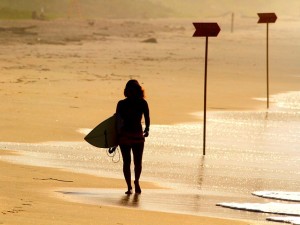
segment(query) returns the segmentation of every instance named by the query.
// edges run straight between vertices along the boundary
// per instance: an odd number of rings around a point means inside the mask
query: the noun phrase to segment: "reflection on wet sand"
[[[121,198],[120,203],[121,206],[130,207],[139,207],[139,199],[140,195],[138,194],[135,194],[131,195],[126,195]]]
[[[59,198],[68,199],[75,202],[79,202],[87,204],[121,207],[137,208],[142,210],[157,211],[194,215],[199,215],[216,216],[216,212],[218,216],[228,217],[228,212],[226,209],[219,207],[212,208],[211,206],[216,204],[220,199],[228,199],[227,195],[221,196],[223,194],[211,192],[208,196],[206,192],[196,191],[185,193],[183,191],[173,190],[161,190],[145,189],[141,195],[137,194],[130,195],[120,194],[123,192],[118,189],[69,189],[71,190],[57,191],[56,193]],[[255,218],[261,220],[265,219],[261,215],[253,213],[244,214],[239,211],[233,211],[230,215],[238,218],[251,219]],[[233,198],[234,200],[243,200],[243,197]]]

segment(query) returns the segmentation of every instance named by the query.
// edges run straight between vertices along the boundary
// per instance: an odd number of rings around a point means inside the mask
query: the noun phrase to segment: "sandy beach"
[[[191,37],[194,31],[192,23],[198,20],[176,19],[116,20],[96,20],[93,26],[86,21],[66,20],[42,21],[0,21],[0,54],[0,102],[0,142],[11,142],[32,143],[50,141],[82,141],[83,135],[76,131],[80,128],[91,128],[104,119],[114,113],[117,101],[123,98],[123,88],[128,79],[135,78],[143,84],[150,107],[151,124],[173,124],[185,122],[201,122],[193,113],[203,111],[204,39]],[[124,180],[104,178],[54,169],[13,164],[0,160],[1,175],[0,200],[0,224],[144,224],[205,224],[210,225],[223,224],[265,224],[257,221],[236,221],[225,219],[185,215],[83,204],[65,201],[54,196],[54,190],[66,188],[117,188],[124,189]],[[267,104],[254,98],[266,98],[265,57],[265,26],[257,25],[257,18],[248,18],[238,17],[234,33],[230,33],[230,27],[224,18],[209,18],[219,23],[222,29],[218,38],[209,38],[208,99],[208,111],[263,110]],[[270,94],[292,91],[299,91],[299,48],[299,19],[283,18],[270,27]],[[144,182],[143,187],[151,189],[163,188],[157,184]],[[0,156],[10,154],[19,154],[13,151],[1,150]],[[148,38],[155,38],[155,43],[147,42]]]
[[[0,161],[1,170],[6,171],[0,175],[1,181],[6,185],[1,185],[0,192],[1,205],[0,206],[0,222],[3,224],[8,224],[12,225],[17,224],[93,224],[155,224],[206,224],[210,225],[215,224],[225,225],[262,224],[269,224],[266,222],[237,221],[226,219],[187,215],[138,210],[127,208],[112,207],[100,205],[90,205],[70,202],[55,197],[54,191],[61,190],[66,187],[71,188],[124,188],[123,180],[103,178],[74,173],[53,169],[12,164]],[[142,182],[144,188],[160,188],[154,184]],[[1,155],[10,153],[1,151]]]
[[[30,27],[22,34],[9,31],[2,31],[1,42],[1,114],[1,140],[21,142],[83,140],[75,130],[82,127],[92,127],[104,118],[114,113],[117,101],[123,98],[123,91],[126,81],[131,78],[138,79],[145,87],[147,99],[151,108],[151,120],[153,124],[170,124],[197,120],[190,113],[203,110],[204,38],[191,38],[194,31],[191,20],[162,20],[129,21],[117,20],[102,20],[90,27],[86,21],[70,21],[66,20],[50,21],[0,21],[0,27]],[[243,110],[265,108],[266,104],[252,98],[266,98],[265,27],[257,24],[256,18],[245,19],[240,17],[240,25],[236,27],[235,33],[231,34],[228,25],[219,22],[223,30],[217,38],[209,38],[208,93],[208,110]],[[296,29],[300,22],[281,19],[276,25],[270,27],[270,94],[299,90],[298,58],[299,54],[297,40],[299,33]],[[157,43],[143,43],[149,38],[156,38]],[[223,18],[213,19],[217,22]]]

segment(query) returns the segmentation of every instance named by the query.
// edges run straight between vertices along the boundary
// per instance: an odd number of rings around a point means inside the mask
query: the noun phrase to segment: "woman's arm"
[[[145,126],[146,126],[144,131],[145,135],[146,138],[148,135],[149,130],[150,126],[150,116],[149,109],[147,101],[146,100],[144,106],[144,110]]]

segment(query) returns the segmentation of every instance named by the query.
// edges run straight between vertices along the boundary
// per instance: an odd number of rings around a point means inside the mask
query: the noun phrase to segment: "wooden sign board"
[[[259,19],[258,23],[275,23],[277,19],[277,17],[275,13],[258,13]]]
[[[193,23],[194,26],[196,30],[195,31],[193,35],[193,37],[214,37],[218,36],[219,33],[221,29],[217,23]]]

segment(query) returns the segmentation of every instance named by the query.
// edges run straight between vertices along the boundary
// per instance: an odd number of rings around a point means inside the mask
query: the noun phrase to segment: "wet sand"
[[[204,39],[191,37],[194,30],[192,22],[199,20],[181,20],[169,19],[140,21],[128,20],[98,20],[93,27],[85,21],[58,20],[54,21],[0,21],[1,42],[0,93],[1,100],[0,115],[0,141],[5,142],[78,141],[82,141],[82,135],[75,130],[85,127],[92,127],[115,111],[116,102],[123,97],[122,93],[125,84],[129,78],[138,79],[145,87],[153,124],[173,124],[181,122],[199,121],[191,113],[202,110],[203,98]],[[11,164],[0,161],[1,170],[6,172],[0,175],[5,184],[0,187],[1,211],[0,223],[17,224],[30,224],[34,223],[51,224],[56,220],[56,224],[96,224],[99,220],[103,224],[142,224],[173,224],[249,224],[243,222],[212,218],[127,209],[118,209],[117,216],[113,207],[72,203],[53,197],[50,193],[57,188],[124,188],[124,182],[120,180],[102,178],[50,169]],[[265,98],[265,26],[256,25],[257,18],[239,18],[235,33],[230,33],[229,24],[224,23],[222,18],[212,18],[221,24],[222,30],[218,38],[211,38],[209,43],[208,96],[208,110],[252,110],[265,108],[266,104],[253,98]],[[271,94],[299,90],[299,21],[283,18],[271,27],[270,58]],[[155,38],[157,43],[142,42],[149,38]],[[158,188],[156,184],[143,184],[147,188]],[[15,29],[15,27],[24,27],[27,29]],[[8,154],[7,150],[1,154]],[[250,222],[256,224],[261,222]]]
[[[0,192],[1,205],[0,206],[0,223],[7,224],[22,224],[26,225],[33,224],[100,224],[150,224],[211,224],[229,225],[234,224],[238,225],[249,224],[249,222],[236,221],[224,219],[168,213],[140,210],[134,210],[132,207],[120,208],[111,207],[99,204],[93,205],[70,202],[63,198],[58,198],[53,193],[57,190],[61,190],[66,187],[73,188],[82,188],[86,187],[101,188],[120,188],[124,189],[124,185],[122,180],[103,178],[62,171],[61,170],[12,164],[0,161],[0,166],[2,170],[7,172],[0,174],[1,181],[6,185],[1,185]],[[143,182],[142,185],[148,188],[159,188],[151,183]],[[9,154],[6,152],[1,151],[1,154]]]

